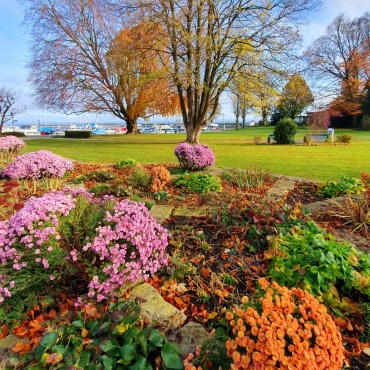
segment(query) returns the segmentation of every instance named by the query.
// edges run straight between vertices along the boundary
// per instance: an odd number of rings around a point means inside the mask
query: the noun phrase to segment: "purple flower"
[[[175,154],[178,159],[180,164],[183,169],[192,171],[201,170],[207,167],[214,165],[215,161],[215,157],[213,152],[207,145],[197,144],[191,144],[184,142],[177,145],[175,149]]]
[[[8,165],[3,172],[4,175],[13,179],[21,179],[30,178],[37,179],[54,177],[61,178],[63,177],[66,171],[71,171],[74,167],[72,162],[48,151],[44,150],[39,150],[41,151],[27,153],[16,157],[13,163],[8,164]]]
[[[14,136],[9,135],[9,136],[0,137],[0,152],[17,152],[19,151],[26,146],[25,142],[18,138]]]

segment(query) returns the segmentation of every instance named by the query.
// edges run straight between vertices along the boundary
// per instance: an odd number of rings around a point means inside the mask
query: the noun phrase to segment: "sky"
[[[109,117],[101,117],[94,114],[86,114],[79,116],[69,116],[45,111],[38,108],[32,96],[32,87],[27,79],[29,72],[26,66],[29,56],[29,37],[26,26],[22,25],[23,19],[23,11],[18,0],[0,0],[0,86],[8,86],[13,88],[20,92],[21,96],[20,104],[27,107],[25,113],[16,117],[19,124],[23,123],[32,124],[45,124],[49,122],[60,123],[91,123],[120,122],[119,118]],[[310,16],[310,24],[302,30],[302,34],[304,45],[308,46],[311,42],[323,34],[326,28],[329,24],[338,14],[343,13],[352,18],[360,16],[370,9],[370,0],[323,0],[323,8]],[[229,120],[233,118],[228,99],[224,97],[222,104],[223,121]]]

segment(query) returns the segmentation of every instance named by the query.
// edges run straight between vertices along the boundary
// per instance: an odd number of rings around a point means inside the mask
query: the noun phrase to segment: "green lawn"
[[[351,176],[360,177],[362,172],[370,172],[370,131],[350,131],[354,142],[350,144],[322,145],[307,146],[303,145],[254,145],[254,138],[261,137],[261,142],[266,143],[267,136],[273,131],[273,127],[250,127],[250,128],[220,132],[204,132],[201,136],[201,142],[210,146],[216,155],[216,167],[228,167],[243,168],[256,166],[266,169],[275,174],[281,174],[321,180],[343,176]],[[173,153],[175,146],[180,142],[185,140],[185,134],[147,134],[132,136],[116,136],[106,137],[102,136],[89,139],[40,138],[27,140],[27,151],[33,151],[45,149],[74,160],[99,163],[114,163],[122,159],[132,158],[141,163],[177,162],[176,158]],[[302,140],[306,130],[300,129],[296,137],[297,141]],[[335,130],[336,135],[349,131]]]

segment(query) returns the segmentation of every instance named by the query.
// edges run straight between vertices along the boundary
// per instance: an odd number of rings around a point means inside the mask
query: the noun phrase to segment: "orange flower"
[[[228,311],[226,314],[226,319],[230,321],[231,320],[235,317],[234,316],[232,312]]]
[[[262,356],[260,352],[255,351],[254,353],[253,351],[252,358],[252,359],[254,363],[255,364],[261,361],[262,360]]]
[[[243,296],[241,302],[244,304],[248,303],[249,299],[247,296]]]

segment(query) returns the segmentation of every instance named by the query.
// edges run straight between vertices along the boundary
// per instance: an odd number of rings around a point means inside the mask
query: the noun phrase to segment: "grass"
[[[220,132],[204,132],[201,136],[201,142],[210,146],[216,155],[216,167],[225,168],[229,167],[238,168],[257,167],[268,170],[272,173],[293,176],[322,180],[344,176],[353,177],[360,177],[362,172],[370,172],[370,131],[359,131],[335,130],[336,135],[346,132],[353,135],[353,144],[336,144],[332,145],[322,144],[310,146],[300,145],[265,145],[268,135],[273,132],[273,127],[250,127],[250,128]],[[49,150],[64,157],[84,162],[103,163],[115,163],[120,160],[131,158],[143,163],[177,162],[173,153],[176,145],[180,142],[185,140],[185,134],[147,134],[131,136],[123,135],[107,137],[102,136],[89,139],[40,138],[27,140],[27,151],[34,151],[44,149]],[[296,141],[301,141],[308,130],[300,129],[296,137]],[[254,137],[261,137],[261,145],[254,145]]]

